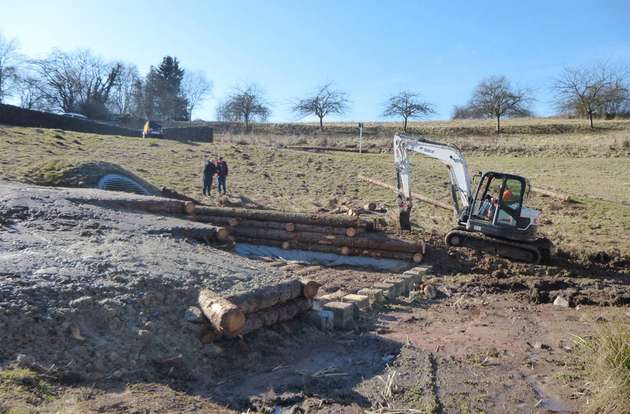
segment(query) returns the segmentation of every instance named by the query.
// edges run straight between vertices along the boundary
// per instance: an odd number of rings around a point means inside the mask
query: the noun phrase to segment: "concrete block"
[[[334,325],[334,315],[331,311],[323,310],[310,310],[306,315],[306,321],[317,328],[323,331],[329,331],[333,329]]]
[[[370,305],[369,301],[369,297],[365,295],[355,294],[350,294],[342,297],[342,302],[353,303],[355,304],[358,310],[368,310]]]
[[[330,302],[324,305],[323,309],[332,313],[334,318],[334,322],[333,323],[335,328],[342,329],[347,328],[353,321],[355,313],[356,305],[352,303],[340,302],[334,301],[336,302]]]
[[[372,307],[379,304],[384,303],[385,299],[384,295],[383,290],[375,288],[364,288],[356,292],[360,295],[368,296],[369,304]]]
[[[339,290],[331,293],[318,296],[314,299],[315,309],[322,309],[325,304],[330,302],[341,301],[341,299],[349,293]]]
[[[384,297],[388,300],[392,300],[398,295],[394,294],[396,293],[396,289],[394,285],[394,284],[386,282],[378,282],[373,285],[373,288],[382,290],[383,292]]]
[[[398,297],[404,295],[408,291],[406,283],[402,278],[392,277],[389,278],[385,280],[386,283],[390,283],[394,286],[391,288],[395,291],[393,293],[394,297]]]
[[[419,287],[422,282],[422,276],[418,274],[414,273],[412,273],[404,272],[401,276],[401,278],[405,280],[407,284],[408,288],[409,291],[414,290],[415,290]]]
[[[431,266],[425,265],[420,265],[422,266],[417,266],[407,271],[410,272],[414,272],[420,275],[426,275],[431,273]]]

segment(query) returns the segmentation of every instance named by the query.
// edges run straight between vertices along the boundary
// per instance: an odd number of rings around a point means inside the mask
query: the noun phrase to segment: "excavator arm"
[[[466,161],[461,152],[456,146],[433,141],[420,137],[412,137],[396,134],[393,141],[394,158],[397,175],[398,200],[399,202],[401,227],[405,229],[410,228],[409,219],[409,213],[412,207],[410,182],[411,172],[411,166],[407,151],[413,151],[442,162],[447,166],[450,178],[453,203],[458,215],[470,205],[472,197],[472,191],[471,180]]]

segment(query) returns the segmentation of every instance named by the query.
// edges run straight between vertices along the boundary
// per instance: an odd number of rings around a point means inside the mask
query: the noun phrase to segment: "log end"
[[[195,213],[195,206],[194,202],[190,201],[186,201],[184,204],[184,207],[185,213],[191,215]]]
[[[302,294],[305,298],[310,299],[314,299],[318,292],[318,290],[321,286],[321,284],[315,281],[311,280],[302,280],[301,282],[303,287],[302,290]]]
[[[290,249],[291,245],[289,241],[283,241],[281,245],[282,249],[286,250]]]
[[[412,261],[415,263],[421,263],[423,260],[423,254],[419,252],[417,253],[415,253],[412,257]]]
[[[295,230],[295,224],[293,223],[286,223],[285,228],[286,231],[289,232],[294,232]]]
[[[239,334],[242,330],[246,322],[246,318],[244,313],[238,308],[233,308],[224,313],[221,323],[222,330],[226,335],[231,336],[235,336]]]
[[[346,229],[345,233],[347,237],[355,237],[357,234],[357,229],[353,227],[350,227]]]
[[[228,219],[228,224],[233,227],[238,226],[240,223],[239,219],[233,217]]]
[[[346,246],[342,246],[340,249],[340,254],[344,256],[348,256],[350,254],[351,250],[350,248]]]
[[[228,238],[230,235],[230,234],[229,230],[223,227],[219,227],[217,231],[217,236],[218,240],[223,241],[228,240]]]

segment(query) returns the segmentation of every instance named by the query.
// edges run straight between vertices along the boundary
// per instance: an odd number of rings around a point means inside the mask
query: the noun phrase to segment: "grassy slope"
[[[105,161],[119,164],[158,186],[168,186],[200,199],[199,174],[204,157],[220,154],[227,158],[231,166],[229,188],[232,195],[241,195],[273,208],[310,211],[318,205],[326,206],[331,198],[361,205],[366,201],[383,201],[393,207],[392,192],[355,181],[358,173],[393,182],[393,168],[390,154],[368,154],[338,153],[316,154],[251,145],[218,144],[190,144],[164,140],[146,140],[39,129],[0,128],[0,179],[32,182],[36,177],[32,171],[54,176],[65,166],[87,161]],[[547,198],[532,196],[529,204],[543,210],[544,219],[548,220],[544,230],[561,248],[595,251],[616,248],[629,255],[630,223],[630,175],[626,172],[630,166],[626,143],[630,135],[626,124],[615,123],[615,128],[602,131],[543,135],[511,135],[503,137],[487,137],[445,138],[464,147],[471,171],[491,169],[519,173],[528,177],[534,185],[562,191],[578,197],[582,204],[564,205]],[[414,190],[447,202],[447,171],[434,160],[413,156]],[[442,210],[418,205],[414,221],[429,231],[444,232],[451,224],[449,214]]]

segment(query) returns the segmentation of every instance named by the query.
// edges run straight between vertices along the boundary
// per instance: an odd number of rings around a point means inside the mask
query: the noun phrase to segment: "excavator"
[[[530,189],[530,185],[527,179],[518,175],[492,171],[479,173],[479,181],[474,192],[472,182],[464,156],[457,146],[439,142],[422,137],[413,137],[396,134],[393,141],[394,158],[396,173],[400,226],[402,230],[411,230],[410,215],[412,207],[412,200],[410,183],[411,175],[411,165],[408,153],[412,151],[440,161],[447,166],[450,179],[450,189],[457,225],[445,235],[446,246],[459,247],[466,247],[514,260],[536,264],[549,262],[553,249],[553,244],[549,239],[538,236],[538,227],[540,223],[540,212],[524,205]]]

